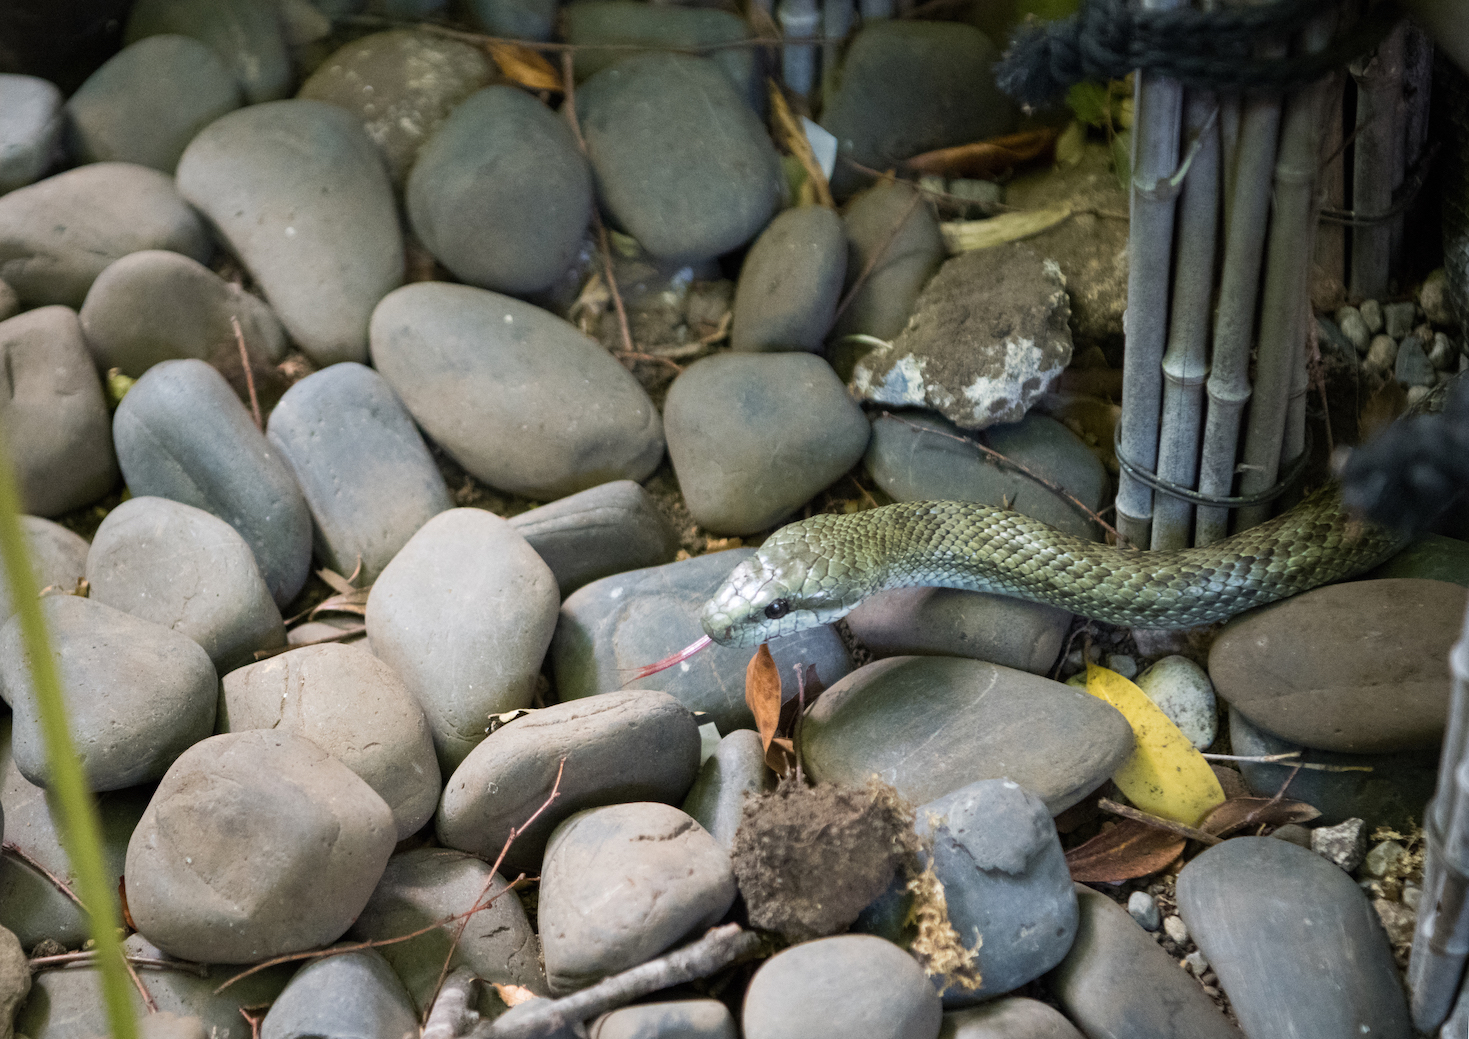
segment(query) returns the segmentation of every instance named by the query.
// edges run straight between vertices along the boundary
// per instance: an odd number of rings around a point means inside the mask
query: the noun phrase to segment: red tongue
[[[637,681],[664,670],[693,656],[711,644],[713,640],[706,634],[686,647],[663,659],[652,664],[633,669],[628,681]]]

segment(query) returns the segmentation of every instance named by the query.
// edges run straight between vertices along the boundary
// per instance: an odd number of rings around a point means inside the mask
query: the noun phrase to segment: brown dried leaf
[[[766,644],[762,643],[747,667],[746,684],[746,701],[755,718],[764,748],[768,753],[779,725],[781,706],[781,682],[777,667]]]
[[[766,748],[764,758],[766,765],[780,777],[784,779],[794,773],[797,760],[792,740],[782,737],[774,737]]]
[[[525,986],[515,985],[507,985],[491,982],[492,986],[503,1003],[508,1007],[513,1007],[521,1003],[537,998],[536,994]]]
[[[340,612],[365,616],[368,599],[371,589],[372,588],[352,589],[348,592],[330,597],[320,603],[312,609],[309,616],[314,620],[319,613],[328,612]]]
[[[1162,871],[1182,853],[1187,840],[1168,832],[1125,818],[1096,837],[1066,852],[1066,860],[1073,880],[1080,882],[1101,882],[1114,883],[1151,875]]]
[[[1199,828],[1209,833],[1222,837],[1248,826],[1268,825],[1274,827],[1310,821],[1320,817],[1321,812],[1311,805],[1297,800],[1256,797],[1234,797],[1217,806],[1199,823]]]
[[[783,93],[774,80],[767,79],[767,83],[773,124],[778,139],[788,152],[795,157],[802,167],[813,194],[812,202],[827,208],[835,209],[835,203],[825,174],[816,158],[802,125],[791,111]]]
[[[516,84],[535,90],[561,91],[563,86],[560,75],[547,59],[535,51],[522,45],[491,41],[486,41],[485,46],[490,56],[505,77]]]
[[[908,159],[905,166],[916,172],[941,176],[992,179],[1007,174],[1020,164],[1050,155],[1053,151],[1059,130],[1055,128],[1039,128],[978,142],[926,152]]]
[[[316,571],[317,575],[327,584],[340,594],[349,594],[355,590],[351,580],[324,566]]]

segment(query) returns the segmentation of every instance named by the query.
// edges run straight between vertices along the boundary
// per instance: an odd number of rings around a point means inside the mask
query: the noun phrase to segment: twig
[[[827,178],[801,125],[791,111],[783,92],[773,79],[767,78],[767,86],[771,107],[772,121],[779,130],[786,146],[802,167],[811,186],[816,204],[829,209],[836,208]]]
[[[1307,762],[1296,762],[1302,751],[1292,751],[1278,754],[1250,756],[1202,753],[1203,758],[1210,761],[1234,761],[1246,763],[1266,763],[1295,762],[1298,768],[1313,770],[1333,772],[1364,771],[1374,771],[1373,766],[1357,765],[1337,765]]]
[[[570,996],[541,1005],[512,1021],[503,1023],[504,1019],[481,1023],[470,1034],[470,1039],[528,1039],[549,1034],[571,1022],[582,1022],[644,995],[710,975],[759,949],[760,939],[752,932],[743,930],[738,924],[728,924],[712,929],[696,942],[609,978]]]
[[[1026,466],[993,449],[974,440],[929,427],[884,410],[879,416],[903,423],[923,433],[942,436],[968,445],[990,457],[1011,467],[1055,493],[1064,497],[1106,531],[1118,539],[1119,546],[1127,546],[1127,541],[1116,529],[1059,484],[1035,472]]]
[[[1202,830],[1156,816],[1102,797],[1098,802],[1098,807],[1109,813],[1139,822],[1154,828],[1166,831],[1185,838],[1196,840],[1211,846],[1222,842],[1221,838]]]
[[[469,1006],[479,979],[469,967],[459,967],[442,984],[438,997],[434,1000],[422,1030],[421,1039],[454,1039],[466,1032],[478,1021],[478,1013]]]
[[[894,224],[885,239],[868,260],[864,268],[840,302],[833,315],[831,322],[833,327],[848,308],[862,288],[873,271],[886,254],[923,199],[922,193],[915,191],[912,200],[901,216]]]
[[[264,424],[257,394],[249,355],[239,320],[236,315],[231,315],[230,319],[240,354],[253,416],[257,429],[264,430]]]
[[[403,28],[423,31],[473,44],[498,44],[520,47],[538,52],[557,53],[574,53],[580,51],[654,51],[702,56],[715,51],[761,47],[778,49],[787,43],[781,37],[762,36],[677,47],[668,47],[647,43],[567,43],[500,37],[414,20],[405,20],[373,15],[352,15],[333,19],[336,24],[369,28]],[[807,37],[801,41],[803,45],[841,44],[844,37]]]
[[[188,961],[139,956],[125,956],[126,962],[138,966],[189,973],[202,978],[208,978],[209,966]],[[72,964],[92,965],[95,961],[96,953],[90,950],[80,951],[33,958],[28,961],[29,967],[34,971],[62,968]]]
[[[68,885],[38,861],[11,841],[4,841],[2,846],[4,852],[10,854],[41,874],[80,909],[85,913],[89,912],[84,904]]]
[[[350,638],[365,634],[366,630],[365,625],[359,625],[343,629],[336,634],[316,639],[276,648],[254,651],[253,656],[256,661],[265,659],[304,647],[338,642]]]

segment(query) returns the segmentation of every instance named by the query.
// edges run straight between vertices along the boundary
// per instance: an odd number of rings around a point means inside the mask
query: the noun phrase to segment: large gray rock
[[[407,183],[406,206],[414,231],[431,253],[460,280],[487,289],[518,295],[543,291],[559,279],[575,261],[588,227],[593,204],[591,171],[565,121],[523,90],[499,84],[477,92],[457,106],[420,153]]]
[[[171,251],[146,250],[127,255],[106,268],[92,284],[79,313],[81,328],[99,370],[116,367],[133,379],[141,376],[149,367],[164,360],[188,358],[208,360],[224,349],[238,352],[231,318],[237,319],[249,353],[276,363],[287,351],[287,341],[279,320],[263,301],[224,279],[193,259]]]
[[[730,341],[733,351],[821,351],[841,294],[847,262],[846,235],[840,218],[830,209],[816,204],[788,210],[774,218],[752,245],[742,265],[734,299]]]
[[[863,455],[871,432],[868,421],[824,360],[805,353],[742,355],[730,353],[699,360],[678,376],[669,390],[663,413],[669,453],[690,513],[703,527],[721,534],[750,534],[773,526],[849,470]]]
[[[454,505],[442,477],[411,418],[388,383],[370,368],[349,361],[318,371],[290,387],[272,411],[267,435],[293,472],[313,518],[316,554],[327,566],[346,576],[360,569],[360,584],[369,584],[426,521]]]
[[[842,1039],[859,1035],[867,1039],[937,1039],[943,1011],[935,990],[916,960],[890,942],[868,935],[841,935],[795,945],[770,958],[757,970],[746,992],[741,1016],[745,1039]]]
[[[269,728],[306,737],[346,765],[382,797],[392,811],[398,841],[413,835],[433,816],[440,790],[440,773],[423,711],[394,672],[362,647],[333,644],[302,647],[231,672],[221,681],[217,722],[220,733]]]
[[[1238,837],[1209,849],[1186,865],[1177,880],[1177,905],[1189,932],[1219,978],[1243,1030],[1252,1037],[1319,1039],[1352,1035],[1405,1039],[1415,1035],[1392,952],[1372,905],[1348,874],[1321,856],[1290,843],[1265,837]]]
[[[127,163],[105,162],[79,167],[0,196],[0,276],[16,291],[22,303],[32,306],[55,303],[79,308],[93,280],[112,262],[129,253],[147,249],[167,249],[203,262],[213,250],[203,223],[180,196],[171,177],[157,170]]]
[[[366,611],[366,626],[373,653],[396,672],[423,708],[443,773],[449,775],[485,736],[491,715],[529,706],[535,681],[555,627],[559,597],[552,572],[508,522],[486,511],[464,508],[445,511],[424,525],[394,558],[373,587]]]
[[[598,1017],[588,1027],[588,1039],[739,1039],[739,1029],[728,1007],[716,999],[688,999],[675,1001],[648,1003],[623,1007]]]
[[[409,993],[380,952],[370,948],[314,960],[298,971],[273,1003],[260,1025],[260,1039],[367,1039],[371,1037],[399,1037],[416,1033],[419,1023]]]
[[[40,517],[21,515],[20,522],[25,536],[33,575],[37,590],[72,591],[84,576],[89,545],[85,539],[59,524]],[[4,566],[0,563],[0,626],[14,614],[14,607]]]
[[[864,334],[890,341],[905,327],[923,286],[942,264],[946,251],[936,218],[910,185],[900,182],[877,186],[855,197],[842,212],[848,241],[846,291],[855,292],[850,303],[836,322],[828,340],[833,342],[848,334]],[[834,346],[829,355],[842,377],[850,376],[849,348]]]
[[[742,818],[744,803],[748,795],[768,792],[775,787],[775,775],[766,765],[760,734],[752,729],[737,729],[723,737],[701,768],[681,807],[713,836],[727,850],[731,849]]]
[[[161,496],[209,511],[234,527],[251,547],[263,578],[278,606],[290,602],[305,583],[311,556],[311,519],[299,487],[279,451],[268,442],[221,374],[203,361],[188,359],[156,363],[129,391],[113,416],[113,431],[119,464],[133,496]]]
[[[209,123],[240,106],[242,100],[239,86],[232,72],[208,45],[187,36],[165,34],[145,38],[125,47],[89,76],[66,103],[69,148],[74,158],[82,162],[114,161],[135,163],[172,174],[188,142]]]
[[[69,595],[47,596],[41,603],[60,681],[67,697],[68,733],[74,745],[82,748],[82,767],[92,790],[116,790],[161,777],[180,754],[213,731],[216,673],[204,650],[187,636],[91,600]],[[18,770],[33,784],[47,785],[49,768],[28,655],[23,648],[19,618],[14,616],[0,631],[0,692],[14,712],[13,753]]]
[[[3,363],[6,392],[0,398],[0,420],[15,471],[24,512],[53,516],[90,503],[110,490],[118,478],[110,424],[101,384],[86,348],[75,312],[63,306],[46,306],[0,322],[0,359]]]
[[[254,105],[288,96],[291,88],[291,65],[278,6],[268,0],[141,0],[133,5],[124,30],[123,41],[127,45],[152,35],[177,34],[192,37],[210,46],[236,77],[247,104]]]
[[[723,918],[738,892],[727,852],[701,827],[678,808],[646,801],[587,809],[560,823],[549,840],[542,871],[539,918],[548,983],[555,994],[575,991],[612,974],[639,965],[687,937],[696,936]]]
[[[281,615],[262,578],[249,546],[232,526],[206,511],[168,499],[148,496],[128,499],[108,514],[96,532],[88,557],[86,574],[91,599],[188,636],[205,649],[219,674],[254,661],[254,651],[285,647],[286,637]]]
[[[692,784],[699,768],[699,726],[689,711],[667,693],[632,690],[611,692],[548,707],[499,727],[472,750],[445,785],[435,828],[442,844],[494,860],[514,829],[517,835],[504,860],[507,872],[538,873],[547,838],[561,821],[584,808],[635,801],[679,802]],[[557,799],[528,829],[525,822],[543,804],[561,773]]]
[[[738,247],[756,235],[775,212],[782,191],[779,159],[763,125],[718,65],[708,59],[669,53],[653,53],[625,59],[592,76],[577,93],[577,109],[601,199],[613,219],[655,257],[686,262],[708,259]]]
[[[867,598],[845,618],[849,629],[875,659],[905,655],[927,655],[968,657],[1042,675],[1049,674],[1071,625],[1072,614],[1058,608],[999,595],[942,588],[908,588],[885,591]]]
[[[663,433],[657,410],[635,378],[594,341],[560,318],[522,301],[474,287],[441,283],[408,284],[385,297],[372,316],[372,361],[426,432],[470,473],[493,486],[539,500],[551,500],[615,479],[640,480],[651,474],[663,455]]]
[[[1109,777],[1134,748],[1132,731],[1122,714],[1095,697],[1038,676],[979,661],[940,657],[894,657],[864,666],[828,689],[808,711],[802,733],[804,762],[812,780],[861,786],[874,772],[912,803],[924,804],[981,779],[1009,778],[1043,800],[1053,815],[1071,806]]]
[[[579,46],[575,53],[575,74],[578,84],[613,64],[644,51],[632,46],[645,43],[652,50],[697,50],[747,39],[751,36],[751,25],[731,10],[642,3],[637,0],[577,0],[562,7],[562,30],[567,42]],[[764,89],[760,63],[751,47],[726,46],[704,52],[712,62],[722,68],[741,96],[758,112],[764,111]],[[599,44],[617,46],[603,49]]]
[[[305,738],[284,732],[253,730],[210,737],[183,754],[160,783],[127,847],[128,908],[141,934],[172,956],[210,963],[252,962],[329,943],[340,937],[365,906],[394,848],[395,829],[390,809],[374,791],[343,764]]]
[[[62,94],[55,85],[40,77],[0,73],[0,195],[33,182],[42,177],[60,150],[63,129]]]
[[[366,359],[368,322],[375,305],[403,279],[403,245],[391,186],[375,145],[350,112],[320,101],[294,100],[249,106],[216,120],[191,141],[178,165],[178,192],[207,217],[249,271],[296,344],[319,366]]]
[[[622,687],[633,669],[658,661],[704,636],[698,612],[734,567],[754,553],[749,549],[737,549],[605,578],[574,592],[562,606],[551,651],[552,678],[560,699],[567,701]],[[666,691],[725,733],[755,724],[743,695],[750,650],[710,645],[686,662],[639,680],[640,688]],[[781,677],[783,699],[796,696],[795,664],[813,665],[822,683],[833,683],[852,668],[839,634],[830,626],[821,626],[773,641],[771,650]]]

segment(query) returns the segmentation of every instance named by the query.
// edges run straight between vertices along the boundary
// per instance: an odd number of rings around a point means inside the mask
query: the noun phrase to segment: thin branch
[[[156,957],[134,956],[125,956],[125,961],[133,965],[165,970],[173,970],[194,975],[203,978],[208,978],[209,970],[207,965],[182,960],[164,959]],[[89,966],[95,963],[96,955],[93,950],[80,951],[33,958],[28,961],[31,971],[58,969],[74,964]]]
[[[264,431],[264,424],[256,389],[249,355],[239,320],[236,315],[231,315],[230,319],[238,347],[247,387],[250,404],[255,424],[259,430]]]
[[[1210,846],[1223,842],[1221,838],[1202,830],[1156,816],[1132,807],[1126,806],[1106,798],[1100,798],[1097,806],[1104,811],[1189,839],[1193,839]]]
[[[1299,750],[1270,755],[1234,755],[1202,753],[1203,758],[1210,761],[1231,761],[1262,764],[1288,762],[1296,763],[1299,768],[1312,770],[1334,772],[1363,771],[1374,771],[1373,766],[1359,765],[1337,765],[1295,761],[1301,755]]]
[[[421,1039],[453,1039],[467,1031],[469,1027],[478,1020],[478,1014],[470,1005],[479,980],[471,968],[459,967],[441,985],[438,997],[433,1001],[422,1030]]]
[[[38,861],[11,841],[4,841],[2,846],[4,852],[9,854],[18,859],[42,875],[49,881],[64,895],[86,914],[88,911],[86,906],[67,884]]]

